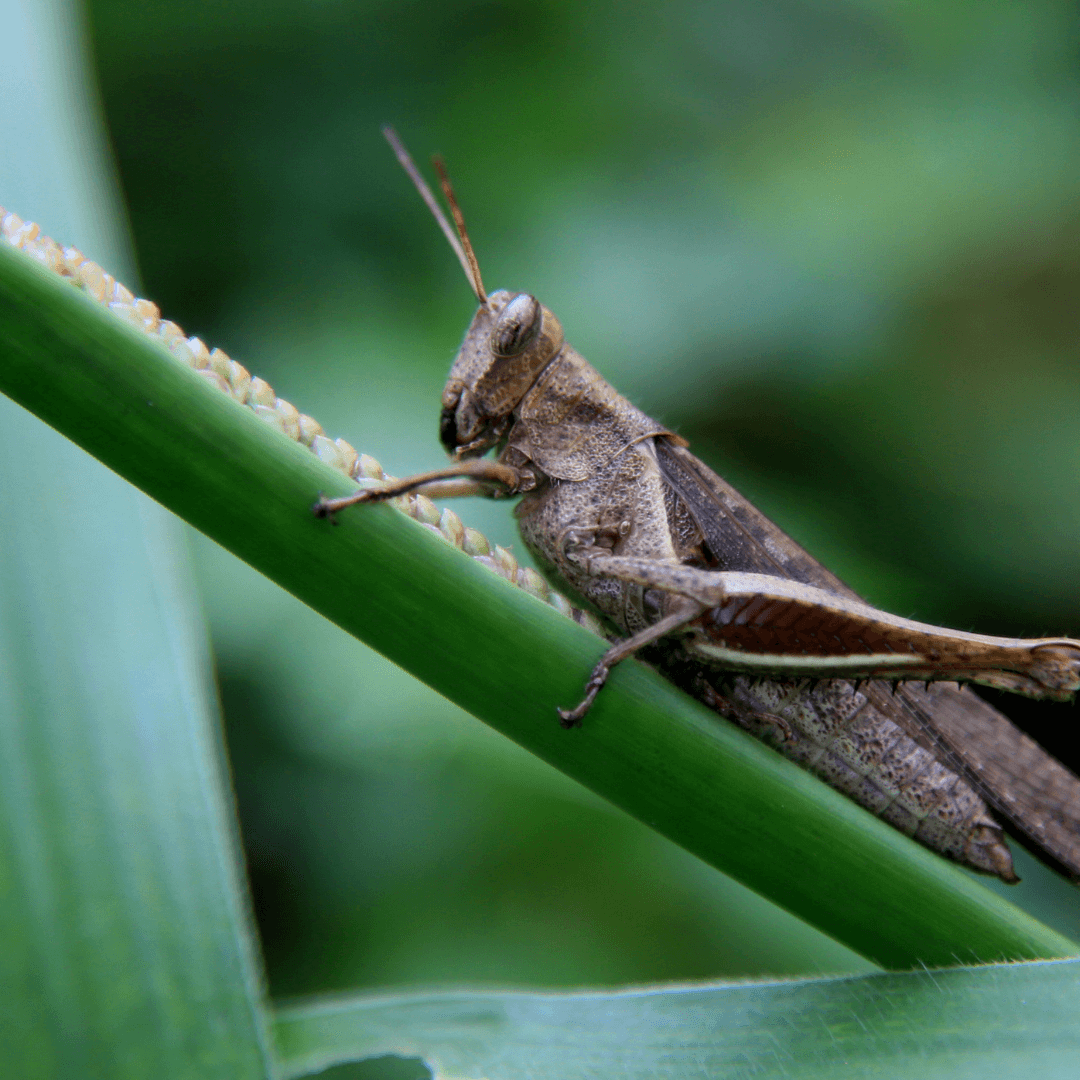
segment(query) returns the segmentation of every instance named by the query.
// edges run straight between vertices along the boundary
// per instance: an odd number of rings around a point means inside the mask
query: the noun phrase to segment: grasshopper
[[[394,131],[383,131],[455,251],[480,304],[452,366],[442,398],[440,438],[453,463],[448,467],[317,504],[314,512],[326,518],[354,503],[379,501],[420,489],[435,499],[460,495],[521,496],[516,512],[523,541],[553,585],[576,593],[621,633],[593,670],[579,705],[557,711],[564,728],[579,726],[615,664],[639,652],[694,697],[764,740],[903,832],[953,860],[1010,882],[1018,881],[995,809],[1020,839],[1073,877],[1080,876],[1080,781],[962,683],[977,683],[1035,697],[1067,699],[1080,687],[1080,641],[1065,638],[1009,639],[955,631],[894,616],[868,605],[694,455],[686,442],[624,399],[568,344],[556,316],[528,292],[486,292],[458,203],[440,160],[434,161],[456,226],[456,234]]]

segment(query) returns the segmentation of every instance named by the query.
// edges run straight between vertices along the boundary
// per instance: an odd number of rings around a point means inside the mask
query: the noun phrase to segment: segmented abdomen
[[[877,709],[871,699],[845,680],[825,680],[810,688],[805,680],[789,681],[758,680],[738,675],[717,698],[718,707],[742,726],[891,825],[939,853],[978,870],[1015,880],[1011,859],[1000,828],[983,801],[968,784],[907,735],[894,721]],[[724,698],[734,708],[723,709]]]

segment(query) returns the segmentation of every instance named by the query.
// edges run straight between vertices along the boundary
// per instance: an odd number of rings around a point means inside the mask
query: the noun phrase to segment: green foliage
[[[1077,631],[1077,194],[1080,161],[1071,9],[1063,5],[801,3],[617,5],[549,0],[191,4],[89,0],[100,87],[148,294],[189,331],[230,350],[296,404],[400,474],[437,464],[437,395],[469,309],[465,283],[376,134],[393,119],[421,158],[435,146],[448,156],[489,284],[528,287],[561,315],[571,341],[644,408],[692,437],[697,451],[863,593],[906,614],[995,633]],[[270,990],[274,993],[454,981],[571,985],[787,972],[867,971],[868,962],[690,855],[475,720],[207,541],[195,539]],[[20,1076],[265,1075],[266,1006],[250,944],[199,633],[175,536],[156,510],[11,407],[4,409],[0,608],[0,892],[3,1061]],[[317,576],[339,622],[382,622],[463,701],[548,754],[693,847],[745,877],[770,888],[818,921],[833,919],[856,945],[897,963],[961,940],[981,956],[1046,954],[1072,945],[986,893],[995,889],[1075,940],[1080,934],[1075,892],[1020,854],[1021,887],[980,884],[870,823],[841,801],[636,671],[622,673],[595,731],[558,743],[546,703],[575,694],[592,642],[484,574],[456,580],[461,560],[389,513],[309,534],[302,503],[335,481],[294,453],[182,380],[102,407],[148,361],[116,327],[14,270],[18,352],[0,354],[8,378],[88,441],[115,450],[137,478],[305,592]],[[423,1058],[461,1073],[556,1075],[712,1066],[712,1075],[1075,1075],[1073,963],[609,995],[411,993],[284,1008],[275,1027],[290,1070],[337,1060],[327,1078],[416,1080]],[[60,34],[53,7],[1,4],[13,40],[1,78],[0,199],[135,284],[110,238],[108,167],[93,159],[96,97],[78,79],[75,38],[42,49],[27,12]],[[401,599],[354,600],[353,586],[387,548],[403,558]],[[1075,713],[1008,702],[1060,754]],[[409,646],[405,624],[462,601],[454,636]],[[195,426],[172,452],[147,400],[162,392]],[[503,544],[515,541],[510,515],[483,504],[460,512]],[[56,337],[80,344],[77,377],[58,379]],[[505,654],[524,634],[536,660],[518,669]],[[743,837],[730,804],[760,809]],[[889,944],[891,910],[908,929]]]
[[[844,1077],[887,1077],[891,1080],[956,1080],[994,1076],[1009,1080],[1029,1078],[1036,1060],[1039,1076],[1068,1078],[1075,1075],[1080,1049],[1075,1016],[1080,1000],[1076,961],[855,978],[678,987],[661,990],[557,994],[463,991],[309,1003],[280,1009],[275,1026],[285,1077],[300,1077],[334,1062],[361,1060],[389,1052],[427,1060],[440,1076],[480,1075],[497,1080],[539,1075],[575,1080],[603,1075],[646,1080],[690,1080],[734,1076],[805,1080]]]

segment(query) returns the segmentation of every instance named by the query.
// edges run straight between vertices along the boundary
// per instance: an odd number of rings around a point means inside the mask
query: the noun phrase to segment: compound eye
[[[456,419],[456,407],[444,407],[441,413],[439,429],[440,441],[448,453],[452,453],[458,445]]]
[[[506,306],[498,317],[491,335],[491,347],[494,354],[499,357],[509,357],[520,354],[535,340],[541,328],[543,311],[538,301],[530,294],[518,294]]]

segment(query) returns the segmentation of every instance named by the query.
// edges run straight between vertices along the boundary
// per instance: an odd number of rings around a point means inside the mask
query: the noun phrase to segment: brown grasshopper
[[[1022,839],[1071,875],[1080,877],[1080,781],[961,683],[974,682],[1035,697],[1067,699],[1080,687],[1080,641],[1062,638],[1008,639],[954,631],[897,617],[868,605],[686,449],[687,443],[622,398],[568,343],[558,319],[529,293],[486,292],[446,171],[435,161],[458,230],[456,235],[392,129],[386,135],[457,254],[480,304],[453,364],[442,399],[440,438],[453,465],[315,506],[326,517],[354,503],[378,501],[418,489],[435,498],[459,495],[523,496],[516,510],[524,543],[554,585],[570,588],[625,634],[599,661],[576,708],[557,710],[564,727],[579,726],[613,666],[642,649],[666,676],[720,714],[740,724],[917,841],[969,867],[1016,882],[1010,854],[988,805],[1003,815]]]

